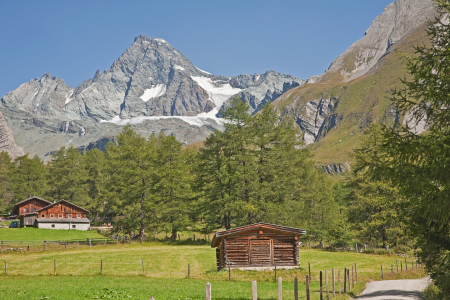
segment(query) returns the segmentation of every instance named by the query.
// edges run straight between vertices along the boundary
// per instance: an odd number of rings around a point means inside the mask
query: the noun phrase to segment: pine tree
[[[14,196],[14,192],[12,186],[12,182],[11,178],[14,170],[14,166],[8,153],[2,151],[0,154],[0,212],[6,213],[10,212],[10,209],[12,205],[12,201]]]
[[[412,113],[412,120],[407,120],[406,124],[398,126],[395,130],[383,125],[381,136],[375,136],[371,144],[356,151],[356,157],[362,161],[361,168],[369,166],[374,179],[390,180],[407,202],[403,211],[409,219],[409,228],[417,239],[417,245],[420,249],[419,254],[432,278],[441,291],[441,299],[450,299],[450,224],[450,146],[450,96],[450,47],[450,24],[446,21],[450,12],[450,1],[446,0],[435,1],[442,14],[434,22],[429,24],[427,31],[432,45],[419,45],[415,47],[415,57],[405,57],[409,79],[403,80],[404,88],[393,91],[393,103],[404,113]],[[417,135],[411,126],[424,120],[428,123],[428,130]]]
[[[191,152],[183,150],[181,142],[177,141],[174,136],[166,136],[162,130],[157,137],[151,137],[149,142],[155,144],[156,149],[155,168],[157,171],[157,180],[155,185],[156,203],[158,207],[157,215],[159,219],[159,225],[163,230],[171,232],[171,239],[176,239],[178,231],[182,230],[190,224],[189,211],[190,213],[189,205],[192,198],[192,182],[193,178],[189,164]]]
[[[44,197],[44,196],[48,190],[47,182],[48,178],[48,169],[37,155],[30,159],[27,154],[21,157],[18,157],[14,162],[15,168],[12,176],[13,180],[14,198],[14,202],[16,203],[32,196]]]
[[[155,228],[157,222],[156,215],[157,211],[155,191],[155,185],[157,178],[157,171],[155,167],[156,150],[154,144],[149,142],[133,130],[131,126],[127,124],[117,138],[118,146],[110,143],[107,149],[107,158],[111,168],[110,190],[109,197],[113,202],[112,206],[116,213],[116,230],[121,230],[133,234],[138,231],[137,238],[143,240],[145,237],[146,230]]]
[[[86,152],[83,158],[85,162],[84,166],[87,174],[86,179],[84,183],[89,199],[86,207],[94,217],[95,221],[103,211],[103,216],[105,216],[105,207],[110,204],[108,201],[108,193],[109,167],[104,153],[95,147],[94,149],[86,151]]]

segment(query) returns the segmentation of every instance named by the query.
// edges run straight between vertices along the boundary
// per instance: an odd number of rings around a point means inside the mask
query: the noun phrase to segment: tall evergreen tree
[[[190,223],[189,203],[192,198],[192,182],[193,178],[189,164],[191,152],[183,150],[181,142],[177,141],[174,136],[166,136],[162,130],[157,137],[152,136],[149,142],[155,144],[156,151],[155,166],[154,166],[157,171],[157,180],[155,184],[156,204],[158,208],[157,216],[159,217],[160,226],[165,230],[171,232],[171,239],[177,239],[177,232],[187,227]]]
[[[14,162],[15,168],[12,176],[13,180],[14,196],[14,202],[18,202],[28,198],[31,196],[35,195],[39,197],[44,197],[44,196],[48,190],[47,182],[48,178],[48,169],[40,158],[36,154],[33,158],[29,158],[28,154],[17,158]]]
[[[7,152],[2,151],[0,154],[0,212],[6,213],[10,212],[12,201],[14,196],[14,192],[12,186],[12,181],[11,179],[14,168],[13,164],[10,157]]]
[[[109,195],[113,202],[113,207],[117,215],[116,230],[122,230],[132,233],[138,231],[137,237],[141,240],[145,238],[146,229],[155,228],[157,221],[155,216],[157,212],[155,190],[155,185],[158,175],[155,166],[156,149],[154,143],[151,143],[134,131],[130,125],[126,125],[117,138],[118,142],[118,147],[113,144],[109,144],[107,150],[107,156],[111,169],[111,179],[110,184],[111,192]]]
[[[363,163],[360,168],[367,166],[373,169],[374,178],[384,178],[391,180],[408,202],[404,211],[410,219],[409,225],[420,249],[419,254],[432,278],[441,291],[441,299],[450,299],[450,142],[450,92],[450,24],[448,24],[448,15],[450,11],[450,0],[436,0],[437,7],[443,13],[426,28],[432,45],[419,45],[415,47],[415,57],[405,57],[410,78],[403,81],[404,87],[393,92],[393,101],[397,108],[412,115],[412,119],[394,129],[383,126],[380,138],[371,144],[357,151],[356,155]],[[425,120],[429,129],[420,134],[411,127]]]
[[[86,152],[83,158],[85,162],[84,166],[87,174],[86,179],[84,183],[89,199],[86,207],[94,217],[96,220],[104,210],[104,208],[112,204],[108,202],[108,193],[109,169],[109,165],[103,152],[96,148],[86,151]]]
[[[64,199],[78,205],[87,206],[89,202],[89,197],[85,183],[88,176],[85,166],[84,158],[79,150],[71,146],[67,148],[62,147],[52,155],[52,159],[49,164],[49,182],[50,188],[48,194],[50,199],[57,201],[63,199]]]

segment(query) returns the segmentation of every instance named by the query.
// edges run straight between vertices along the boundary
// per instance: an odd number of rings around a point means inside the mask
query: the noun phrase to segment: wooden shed
[[[307,232],[303,229],[296,228],[264,223],[256,223],[216,233],[213,238],[211,246],[216,248],[217,268],[219,270],[223,268],[241,268],[241,269],[262,267],[271,268],[275,266],[282,268],[291,268],[299,266],[299,247],[298,238]]]

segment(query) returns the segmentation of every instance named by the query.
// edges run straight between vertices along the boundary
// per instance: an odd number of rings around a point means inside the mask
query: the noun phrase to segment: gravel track
[[[365,289],[361,295],[355,298],[359,300],[412,300],[425,299],[422,292],[432,281],[428,278],[423,278],[421,279],[399,280],[375,281],[367,284]]]

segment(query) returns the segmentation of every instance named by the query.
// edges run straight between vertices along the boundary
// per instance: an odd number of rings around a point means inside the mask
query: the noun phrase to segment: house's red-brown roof
[[[211,247],[218,247],[223,239],[224,237],[237,234],[254,229],[266,229],[283,232],[287,232],[301,236],[306,234],[306,230],[290,227],[272,224],[260,222],[235,228],[219,232],[215,234],[211,243]]]

